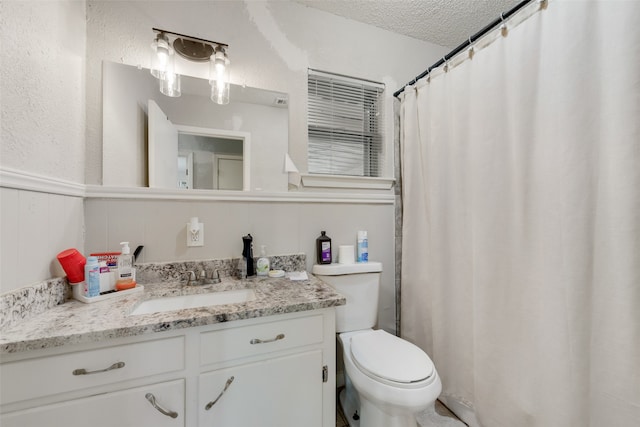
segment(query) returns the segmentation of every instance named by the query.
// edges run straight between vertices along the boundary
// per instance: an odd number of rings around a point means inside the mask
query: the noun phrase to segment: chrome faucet
[[[188,280],[185,286],[192,286],[214,284],[216,284],[221,282],[219,271],[215,269],[210,278],[208,278],[205,270],[201,270],[199,276],[197,277],[195,271],[187,271],[188,276]]]
[[[221,282],[219,271],[219,270],[215,269],[212,273],[210,278],[207,278],[204,270],[201,271],[201,280],[207,284],[216,284]]]

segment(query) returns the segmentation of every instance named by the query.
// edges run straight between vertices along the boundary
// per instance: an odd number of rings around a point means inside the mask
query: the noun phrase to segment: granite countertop
[[[197,286],[186,286],[184,282],[170,281],[143,284],[145,291],[89,304],[74,300],[70,300],[29,319],[20,322],[2,331],[0,338],[0,355],[73,344],[98,342],[108,339],[133,336],[252,318],[340,306],[346,303],[345,298],[324,282],[309,274],[308,280],[296,281],[284,278],[253,277],[241,280],[225,277],[220,284]],[[230,290],[235,289],[253,289],[257,298],[251,302],[203,307],[139,315],[129,315],[142,301],[155,298]]]

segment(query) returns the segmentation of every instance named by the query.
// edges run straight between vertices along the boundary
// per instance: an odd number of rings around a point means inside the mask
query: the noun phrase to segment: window
[[[309,172],[313,174],[321,174],[378,177],[382,174],[384,160],[383,141],[383,116],[381,112],[384,87],[382,84],[309,69],[308,80],[308,150]]]

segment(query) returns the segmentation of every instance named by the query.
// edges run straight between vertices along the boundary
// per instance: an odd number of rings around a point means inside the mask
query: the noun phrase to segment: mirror
[[[287,191],[287,177],[283,170],[283,160],[288,148],[288,95],[283,93],[231,84],[231,102],[227,105],[217,105],[209,99],[210,86],[205,79],[182,76],[182,96],[175,98],[163,96],[158,89],[158,82],[147,69],[104,61],[103,68],[103,185],[119,187],[149,187],[173,189]]]
[[[177,125],[173,123],[155,101],[148,100],[148,169],[149,187],[171,189],[230,190],[250,190],[248,162],[244,162],[244,153],[249,151],[250,143],[250,133]]]
[[[237,132],[222,133],[218,131],[213,133],[206,129],[187,127],[178,127],[178,168],[177,172],[178,180],[177,188],[190,189],[231,190],[246,190],[250,189],[248,171],[245,167],[243,153],[249,149],[250,143],[250,135]]]

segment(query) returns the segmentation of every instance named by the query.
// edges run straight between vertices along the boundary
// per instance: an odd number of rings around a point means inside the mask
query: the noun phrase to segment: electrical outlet
[[[186,229],[186,237],[187,247],[195,247],[204,246],[204,227],[203,223],[198,223],[198,228],[195,232],[192,228],[192,224],[187,222]]]

